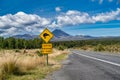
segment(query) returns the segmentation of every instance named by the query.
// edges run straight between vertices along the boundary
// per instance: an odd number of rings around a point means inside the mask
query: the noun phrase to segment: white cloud
[[[118,7],[117,11],[113,11],[104,13],[101,13],[95,16],[92,16],[92,20],[94,20],[96,22],[106,22],[114,20],[118,20],[120,17],[120,9]]]
[[[90,21],[90,16],[86,13],[81,13],[83,12],[69,10],[69,11],[63,14],[56,17],[57,22],[56,20],[57,26],[61,26],[72,25],[78,25],[78,24],[91,22],[92,24],[92,21]]]
[[[61,8],[60,7],[56,7],[55,10],[56,12],[60,12],[61,10]]]
[[[109,0],[107,1],[112,2],[114,0]]]
[[[107,12],[103,13],[99,13],[95,15],[91,15],[85,12],[82,12],[74,10],[70,10],[64,13],[62,12],[57,16],[50,19],[48,18],[41,17],[37,15],[33,14],[27,14],[23,12],[19,12],[13,15],[12,14],[8,14],[3,16],[0,16],[0,35],[3,36],[7,36],[7,35],[11,36],[16,34],[31,33],[39,33],[44,30],[43,29],[43,28],[48,27],[53,27],[51,28],[59,27],[70,26],[84,24],[93,24],[98,22],[105,23],[106,23],[110,21],[116,20],[120,20],[120,8],[119,8],[115,11]]]
[[[103,0],[99,0],[99,4],[102,4],[103,2]]]
[[[42,29],[38,31],[41,32],[39,33],[43,32],[44,29]]]
[[[50,20],[46,18],[43,18],[37,15],[33,14],[27,14],[23,12],[19,12],[13,15],[11,14],[3,15],[5,16],[0,16],[0,29],[5,30],[9,30],[4,32],[9,34],[9,33],[15,32],[14,31],[14,29],[18,28],[17,29],[18,32],[16,33],[21,33],[18,31],[23,31],[21,30],[28,32],[32,32],[34,29],[41,28],[45,27],[50,24]],[[1,35],[7,35],[3,33],[2,33]]]
[[[16,34],[18,30],[17,29],[17,28],[12,27],[10,28],[5,30],[4,33],[0,34],[0,36],[10,36]]]
[[[103,22],[103,23],[114,20],[120,20],[120,9],[119,8],[115,11],[114,11],[103,13],[99,13],[96,15],[92,15],[92,16],[87,13],[83,12],[76,11],[74,10],[70,10],[65,13],[63,13],[55,18],[57,19],[55,20],[54,21],[50,26],[55,27],[59,27],[71,25],[77,25],[81,24],[92,23],[92,24],[98,22]]]

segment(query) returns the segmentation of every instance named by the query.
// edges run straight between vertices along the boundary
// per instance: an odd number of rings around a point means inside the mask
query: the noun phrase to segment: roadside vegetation
[[[49,64],[47,67],[46,62],[46,57],[45,55],[41,55],[40,50],[38,49],[29,49],[31,50],[27,49],[25,54],[25,50],[21,50],[17,49],[18,50],[1,50],[0,53],[0,80],[40,80],[46,77],[46,75],[47,75],[52,72],[60,68],[61,66],[61,61],[65,59],[66,58],[68,53],[70,52],[67,50],[59,51],[61,50],[54,49],[52,54],[49,54]]]
[[[86,40],[70,41],[66,41],[52,42],[53,43],[53,47],[58,49],[61,50],[72,48],[75,48],[85,50],[99,51],[103,51],[116,52],[120,52],[120,38],[114,38],[116,39],[112,38],[107,38],[105,39],[100,39]],[[18,51],[19,53],[19,49],[37,49],[39,48],[40,50],[41,46],[41,45],[43,42],[42,40],[37,38],[30,40],[21,39],[17,39],[10,37],[11,38],[6,38],[0,37],[0,49],[15,49],[17,53]],[[23,52],[26,53],[26,51]],[[37,53],[39,53],[38,51]]]
[[[74,49],[72,48],[77,49],[85,50],[94,51],[105,51],[115,53],[120,53],[120,39],[96,39],[94,40],[86,40],[72,41],[67,41],[53,42],[54,46],[56,47],[60,46],[64,48],[71,48]]]
[[[46,75],[47,75],[52,72],[59,69],[61,66],[61,61],[65,59],[66,59],[67,55],[70,52],[66,49],[77,49],[93,51],[106,51],[114,53],[120,53],[120,39],[104,39],[86,40],[72,41],[68,41],[50,42],[52,43],[54,48],[53,53],[49,55],[49,66],[46,65],[46,56],[41,53],[40,48],[41,50],[41,44],[44,42],[40,39],[37,39],[37,38],[30,40],[21,39],[17,39],[10,37],[12,38],[6,38],[0,37],[0,80],[40,80],[46,77]]]

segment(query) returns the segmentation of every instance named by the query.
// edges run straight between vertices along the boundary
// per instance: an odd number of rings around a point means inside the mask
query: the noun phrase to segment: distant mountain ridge
[[[55,39],[67,37],[72,36],[70,35],[67,33],[66,33],[63,31],[59,29],[55,29],[52,33],[53,33]],[[30,39],[39,38],[39,35],[32,35],[28,34],[25,34],[21,35],[17,35],[11,36],[15,38]]]
[[[50,41],[67,41],[74,40],[72,41],[77,40],[81,40],[94,39],[100,39],[113,38],[117,38],[115,39],[119,38],[120,38],[120,37],[94,37],[87,35],[79,35],[73,36],[59,29],[55,29],[52,33],[54,34],[54,38]],[[17,35],[11,36],[15,38],[25,39],[30,40],[28,39],[40,38],[39,35],[32,35],[28,34],[25,34],[21,35]]]
[[[28,39],[40,38],[38,37],[40,36],[36,35],[25,34],[21,35],[15,35],[11,37],[18,38],[25,39],[30,40]]]
[[[97,37],[93,37],[88,35],[79,35],[73,36],[59,29],[57,29],[52,32],[54,35],[54,39],[53,37],[52,41],[64,41],[75,40],[79,40],[92,39]]]

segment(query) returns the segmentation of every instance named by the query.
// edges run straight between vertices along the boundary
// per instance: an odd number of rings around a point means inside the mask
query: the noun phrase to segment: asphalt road
[[[89,52],[85,51],[71,50],[71,53],[73,54],[70,54],[67,60],[63,62],[63,66],[60,70],[53,73],[51,77],[51,80],[120,80],[120,55],[116,54],[103,53],[97,52]]]

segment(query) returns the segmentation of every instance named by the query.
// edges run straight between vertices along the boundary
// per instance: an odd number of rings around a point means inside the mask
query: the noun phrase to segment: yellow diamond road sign
[[[47,28],[40,34],[40,36],[46,43],[50,42],[48,41],[52,39],[51,38],[53,37],[53,35]]]

